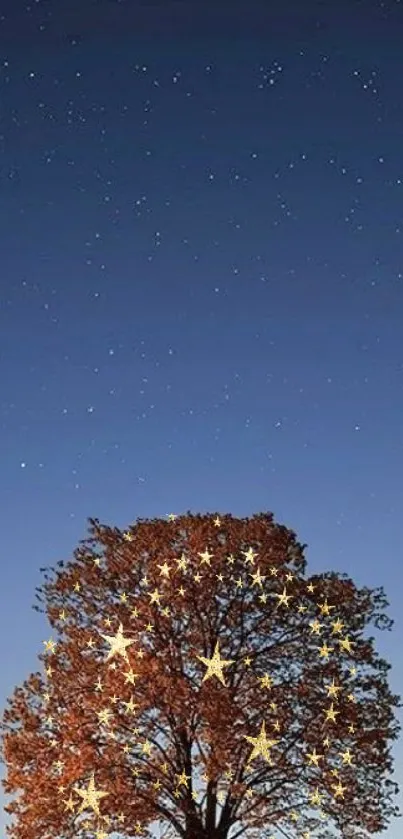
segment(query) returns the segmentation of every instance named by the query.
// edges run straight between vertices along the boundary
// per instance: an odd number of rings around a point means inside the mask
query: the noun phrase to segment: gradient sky
[[[307,544],[308,573],[330,569],[349,573],[359,585],[385,586],[395,630],[379,636],[379,650],[393,665],[389,681],[394,692],[403,693],[402,574],[403,332],[403,2],[365,0],[290,2],[214,2],[126,2],[78,0],[2,1],[0,11],[0,382],[0,505],[2,516],[0,607],[0,705],[37,665],[49,628],[44,618],[31,610],[40,567],[68,557],[86,532],[88,515],[124,527],[137,518],[193,511],[229,512],[241,516],[269,509]],[[397,780],[403,784],[403,749],[396,745]],[[395,822],[383,837],[400,839],[403,822]]]

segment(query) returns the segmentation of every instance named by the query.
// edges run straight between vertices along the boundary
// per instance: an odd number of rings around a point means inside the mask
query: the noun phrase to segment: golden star
[[[110,659],[116,655],[121,655],[128,662],[126,648],[132,644],[133,644],[133,640],[129,639],[125,639],[123,635],[123,627],[121,622],[116,636],[106,636],[101,633],[101,637],[110,644],[111,648],[107,656],[106,661],[110,660]]]
[[[124,531],[123,537],[125,540],[126,541],[130,542],[133,540],[133,536],[131,535],[130,531],[126,531],[125,533]]]
[[[340,633],[344,627],[345,625],[338,619],[332,623],[332,632],[335,633]]]
[[[347,748],[345,752],[341,754],[343,761],[343,763],[350,765],[352,764],[352,756],[349,748]]]
[[[335,651],[334,650],[333,648],[329,648],[325,642],[322,647],[319,650],[319,656],[324,658],[328,658],[331,652]]]
[[[339,641],[339,643],[340,647],[350,653],[352,652],[351,644],[355,642],[350,641],[347,637]]]
[[[232,565],[235,561],[235,559],[231,553],[226,559],[227,562]]]
[[[257,572],[258,573],[253,574],[249,574],[249,576],[251,576],[253,580],[252,585],[259,585],[262,589],[263,585],[262,581],[267,578],[265,576],[260,574],[260,570],[258,567]]]
[[[101,710],[97,712],[97,714],[100,724],[109,725],[110,720],[113,715],[111,711],[107,708]]]
[[[135,684],[135,679],[137,678],[138,674],[133,672],[131,667],[127,673],[125,673],[125,677],[124,680],[126,684]]]
[[[81,813],[84,809],[89,808],[93,810],[99,817],[100,815],[98,800],[100,800],[110,793],[95,790],[94,772],[92,774],[87,790],[81,790],[76,787],[74,788],[77,794],[83,799],[78,812]]]
[[[334,679],[334,677],[331,685],[327,687],[327,694],[329,697],[333,697],[337,698],[337,694],[342,690],[341,686],[339,686],[335,685]]]
[[[340,782],[336,785],[333,785],[332,788],[335,792],[335,797],[339,797],[344,798],[344,793],[347,787],[343,787]]]
[[[306,756],[308,758],[310,766],[312,764],[313,764],[318,767],[318,761],[323,758],[323,755],[318,754],[317,755],[316,750],[315,747],[312,753],[307,753]]]
[[[326,597],[325,602],[321,604],[317,604],[320,610],[322,615],[329,615],[331,610],[336,608],[337,607],[328,605],[328,602]]]
[[[311,583],[307,585],[307,588],[308,592],[313,593],[315,588],[315,586]]]
[[[46,641],[43,642],[45,646],[46,651],[49,652],[54,653],[55,650],[57,645],[51,638],[50,640]]]
[[[320,624],[315,618],[315,621],[310,623],[311,632],[315,634],[320,634],[322,628],[323,628],[322,624]]]
[[[214,675],[215,675],[225,687],[224,675],[223,677],[222,668],[234,663],[234,660],[221,660],[219,652],[219,642],[217,641],[214,651],[213,657],[210,659],[199,656],[195,656],[204,664],[208,667],[208,669],[203,678],[203,682]]]
[[[180,559],[176,559],[174,560],[177,564],[177,570],[181,570],[186,571],[188,562],[189,562],[186,558],[183,552]]]
[[[324,794],[320,794],[318,788],[316,788],[314,793],[310,794],[310,800],[312,804],[316,804],[320,805]]]
[[[292,599],[292,596],[286,594],[286,588],[284,588],[282,594],[275,594],[276,597],[279,598],[279,602],[278,602],[277,606],[284,605],[288,608],[288,600]]]
[[[168,517],[167,515],[169,521],[175,521],[177,517],[177,515],[170,513],[172,514],[168,514]]]
[[[150,756],[151,752],[152,745],[147,739],[142,746],[142,753],[147,755]]]
[[[261,682],[261,687],[266,687],[270,690],[273,684],[271,677],[267,674],[266,673],[263,677],[259,677],[259,681]]]
[[[253,750],[249,758],[248,763],[256,758],[260,754],[269,762],[271,762],[271,757],[269,751],[270,748],[278,743],[278,739],[275,740],[267,739],[265,728],[265,723],[263,720],[260,732],[257,738],[255,738],[245,735],[242,736],[254,746]]]
[[[71,793],[70,796],[68,800],[64,799],[63,798],[63,802],[65,805],[65,809],[69,810],[72,812],[74,812],[74,802],[72,798]]]
[[[217,516],[214,520],[214,526],[219,527],[220,527],[221,523],[221,521],[219,517]]]
[[[207,548],[204,552],[199,552],[198,555],[201,559],[201,564],[208,564],[210,567],[211,563],[210,561],[213,557],[213,554],[210,554]]]
[[[235,581],[237,588],[241,588],[242,586],[242,580],[239,576],[238,580]]]
[[[149,591],[148,595],[150,598],[150,604],[156,602],[158,606],[162,595],[158,592],[158,589],[155,589],[151,594]]]
[[[123,701],[123,705],[127,706],[126,707],[126,712],[129,713],[134,713],[135,709],[135,708],[139,707],[138,704],[133,703],[133,698],[132,695],[129,701]]]
[[[189,787],[187,781],[190,780],[191,776],[187,776],[185,773],[185,769],[180,776],[178,773],[176,776],[179,779],[178,783],[179,787],[182,783],[185,787]]]
[[[160,570],[160,576],[162,575],[168,578],[169,578],[170,569],[170,565],[169,567],[166,561],[165,562],[163,565],[158,565],[158,567]]]
[[[241,551],[241,552],[245,557],[245,564],[251,563],[253,566],[257,553],[254,552],[252,548],[250,548],[246,551]]]
[[[335,710],[332,702],[330,709],[327,709],[325,713],[326,713],[326,721],[329,721],[336,722],[336,716],[341,712]]]

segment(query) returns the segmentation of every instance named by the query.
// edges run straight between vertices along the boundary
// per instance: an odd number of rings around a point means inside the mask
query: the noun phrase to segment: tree
[[[247,519],[189,514],[167,520],[138,520],[126,533],[90,518],[90,531],[70,560],[44,572],[44,584],[37,589],[38,611],[46,611],[55,639],[47,640],[40,656],[45,672],[32,674],[8,701],[2,724],[2,754],[6,767],[5,792],[16,797],[5,809],[14,817],[7,834],[14,839],[49,839],[144,835],[157,820],[176,839],[228,839],[280,836],[361,839],[384,829],[398,810],[391,803],[399,788],[387,776],[393,771],[389,742],[397,738],[400,727],[392,712],[401,702],[387,687],[388,665],[374,650],[374,638],[364,635],[367,625],[390,629],[393,623],[382,610],[388,605],[382,589],[357,588],[348,576],[328,572],[307,577],[304,549],[292,531],[275,523],[271,514],[259,514]]]

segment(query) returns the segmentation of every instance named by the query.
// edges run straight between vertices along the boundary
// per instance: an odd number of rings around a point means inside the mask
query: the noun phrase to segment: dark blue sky
[[[401,541],[403,416],[403,3],[389,1],[225,3],[166,2],[2,1],[0,12],[0,423],[0,499],[3,525],[0,601],[0,704],[37,664],[49,626],[30,609],[41,566],[67,557],[85,533],[88,515],[124,527],[136,518],[206,510],[246,515],[267,509],[308,543],[308,572],[330,569],[349,572],[360,585],[385,586],[396,622],[393,634],[380,637],[380,651],[392,661],[391,688],[403,693],[401,600],[403,595]],[[400,824],[395,822],[384,839],[398,839]],[[402,764],[402,746],[394,752]]]

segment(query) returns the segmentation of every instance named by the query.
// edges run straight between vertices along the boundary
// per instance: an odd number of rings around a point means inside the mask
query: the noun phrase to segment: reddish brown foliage
[[[269,836],[278,825],[285,836],[299,836],[319,825],[321,839],[335,834],[344,839],[363,839],[384,828],[397,811],[390,803],[398,788],[386,778],[392,768],[390,743],[400,731],[393,712],[400,700],[389,691],[386,675],[390,666],[378,656],[365,631],[370,622],[379,628],[392,626],[382,610],[387,604],[382,590],[357,589],[352,581],[333,572],[306,578],[306,562],[295,535],[264,513],[245,520],[188,514],[171,521],[138,521],[126,534],[91,520],[90,534],[69,562],[46,576],[40,591],[56,644],[47,644],[41,657],[46,673],[31,675],[10,700],[2,724],[3,756],[7,771],[4,789],[15,798],[7,808],[14,818],[8,834],[13,839],[51,839],[107,835],[114,830],[126,837],[137,836],[158,820],[180,839],[235,839],[244,831],[249,838]],[[80,794],[93,777],[96,790],[107,792],[95,813]],[[222,669],[224,684],[199,658],[211,659],[218,641],[220,659],[231,662]],[[251,756],[263,723],[271,745],[266,755]],[[116,654],[106,637],[116,636],[120,626],[129,643],[123,655]]]

